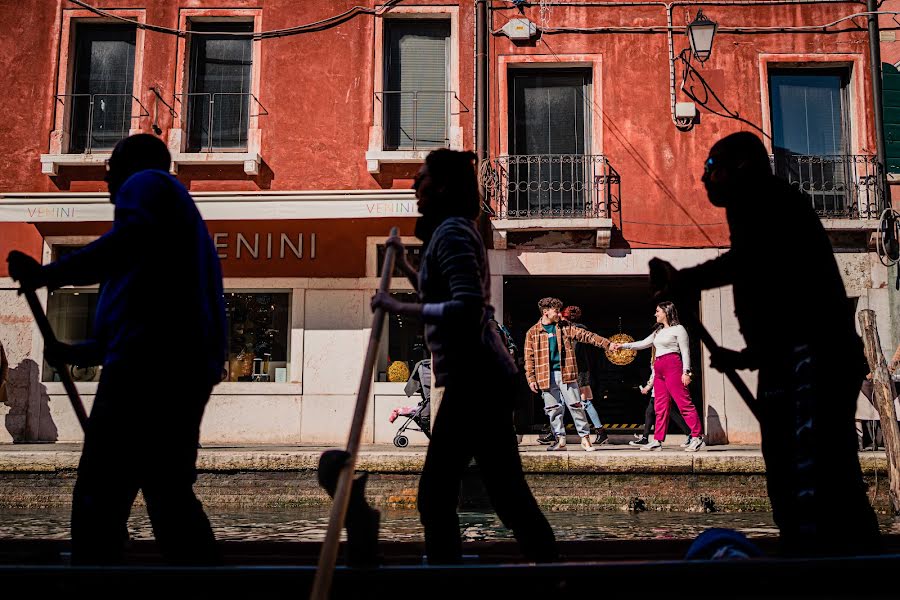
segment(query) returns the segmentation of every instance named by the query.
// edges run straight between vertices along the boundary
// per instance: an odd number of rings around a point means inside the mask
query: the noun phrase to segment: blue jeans
[[[579,388],[576,383],[562,383],[561,378],[561,371],[552,371],[550,390],[541,390],[545,413],[549,418],[552,430],[557,437],[565,435],[563,420],[564,412],[564,405],[568,407],[574,421],[576,430],[581,437],[590,436],[590,427],[584,405],[581,398]]]
[[[602,428],[602,423],[601,419],[597,410],[594,406],[591,400],[584,400],[583,402],[586,413],[590,420],[590,423],[597,429]]]

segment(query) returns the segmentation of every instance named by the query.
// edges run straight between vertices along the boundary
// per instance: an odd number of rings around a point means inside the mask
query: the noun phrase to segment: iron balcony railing
[[[433,91],[383,91],[375,92],[375,101],[381,104],[383,132],[383,150],[417,150],[450,147],[449,127],[450,107],[452,100],[458,99],[456,92],[447,90]]]
[[[118,141],[127,136],[132,128],[131,124],[134,119],[149,116],[149,113],[140,100],[131,94],[98,94],[77,93],[56,95],[56,99],[68,112],[68,137],[67,152],[73,154],[89,154],[95,151],[110,151]],[[135,115],[135,106],[140,108]]]
[[[239,92],[227,92],[207,93],[197,92],[183,94],[176,99],[184,108],[186,128],[186,151],[199,153],[222,152],[238,152],[247,151],[250,118],[269,114],[254,94]]]
[[[604,155],[562,154],[545,154],[541,155],[502,155],[483,163],[481,167],[481,180],[491,198],[495,219],[582,217],[587,218],[610,218],[612,212],[619,210],[619,175]]]
[[[869,155],[804,155],[785,153],[777,153],[769,157],[775,173],[810,196],[815,211],[824,218],[877,219],[885,205],[884,178],[876,157]]]

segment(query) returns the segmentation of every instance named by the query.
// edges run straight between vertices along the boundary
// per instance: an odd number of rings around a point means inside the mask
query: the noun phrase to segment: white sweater
[[[622,344],[622,348],[637,350],[642,350],[654,346],[656,359],[667,354],[680,353],[683,365],[683,369],[686,373],[690,368],[690,355],[688,334],[682,325],[675,325],[655,331],[642,341]],[[653,374],[651,371],[651,383]]]

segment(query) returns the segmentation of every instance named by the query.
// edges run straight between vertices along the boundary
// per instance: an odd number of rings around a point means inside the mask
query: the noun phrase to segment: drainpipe
[[[883,177],[886,172],[886,152],[884,134],[881,60],[880,45],[880,36],[877,11],[878,9],[876,0],[866,0],[868,14],[867,18],[868,22],[870,65],[872,85],[874,122],[876,137],[877,160]],[[884,200],[889,200],[886,196]]]
[[[869,40],[870,68],[870,76],[872,81],[873,109],[878,169],[878,184],[883,193],[884,209],[891,206],[890,188],[887,183],[886,154],[884,131],[883,99],[880,42],[880,35],[877,12],[878,8],[876,0],[866,0]],[[898,278],[898,265],[894,265],[888,268],[888,304],[890,312],[890,340],[893,348],[897,343],[899,327],[897,322],[898,306],[898,296],[896,285]]]
[[[488,158],[488,100],[488,37],[489,33],[487,0],[476,0],[476,94],[475,137],[477,157],[480,163]]]

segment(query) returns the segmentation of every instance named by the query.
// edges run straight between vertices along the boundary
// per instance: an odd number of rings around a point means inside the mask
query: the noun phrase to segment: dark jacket
[[[715,259],[680,272],[681,286],[686,289],[707,289],[732,285],[736,316],[748,349],[757,360],[776,360],[795,346],[809,344],[815,350],[825,352],[853,368],[860,364],[861,343],[853,323],[853,306],[847,296],[830,241],[809,197],[780,178],[769,176],[749,197],[733,202],[726,211],[731,237],[731,248]]]
[[[126,181],[113,199],[115,214],[112,229],[94,242],[44,267],[43,274],[50,290],[66,285],[100,284],[94,335],[103,353],[103,364],[143,373],[164,364],[171,371],[188,369],[212,385],[221,380],[227,349],[227,339],[221,268],[214,244],[191,196],[181,183],[166,172],[147,170],[135,174]]]
[[[422,256],[419,274],[419,293],[423,308],[426,342],[432,354],[432,370],[436,386],[444,386],[452,376],[462,379],[470,379],[480,373],[489,373],[493,376],[514,375],[518,370],[495,328],[490,323],[495,313],[490,303],[490,272],[482,240],[472,220],[461,217],[450,217],[438,226]]]

